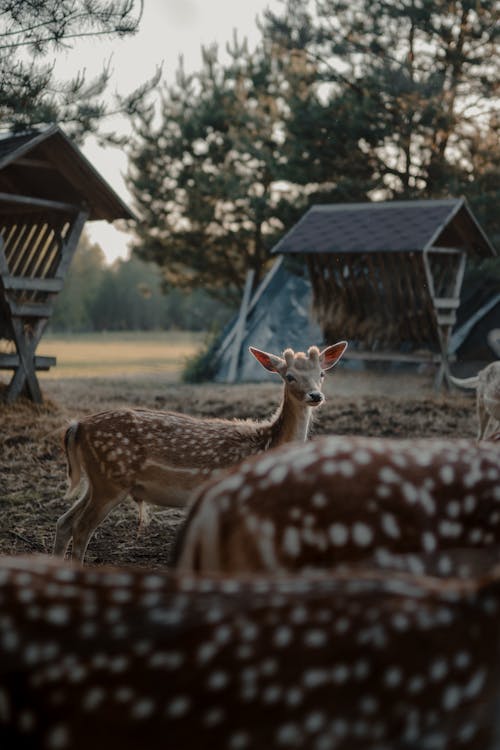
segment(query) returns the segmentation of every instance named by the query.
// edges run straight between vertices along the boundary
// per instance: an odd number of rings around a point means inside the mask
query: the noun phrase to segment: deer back
[[[251,579],[197,577],[134,569],[84,569],[46,558],[0,558],[0,747],[69,748],[75,750],[113,746],[123,748],[208,748],[260,750],[264,748],[333,748],[337,750],[379,750],[383,748],[428,748],[488,750],[494,734],[494,717],[499,681],[498,657],[500,574],[498,567],[482,580],[462,581],[363,571],[286,578],[258,577]]]
[[[489,546],[500,543],[500,446],[493,442],[477,444],[471,440],[389,440],[335,435],[301,446],[289,446],[244,463],[233,471],[201,488],[190,511],[176,554],[176,564],[183,570],[242,571],[294,571],[309,567],[326,567],[343,562],[392,553],[431,553],[452,547],[474,547]]]

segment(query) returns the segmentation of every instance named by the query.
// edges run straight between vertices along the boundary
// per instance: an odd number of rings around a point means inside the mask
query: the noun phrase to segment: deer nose
[[[312,391],[308,393],[308,400],[313,403],[321,403],[324,399],[324,398],[323,394],[319,391]]]

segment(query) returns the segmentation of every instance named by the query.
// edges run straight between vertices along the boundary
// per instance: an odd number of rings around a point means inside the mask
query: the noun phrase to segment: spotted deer
[[[175,565],[185,571],[238,573],[249,572],[291,572],[309,568],[324,568],[369,557],[382,558],[390,554],[427,552],[432,553],[452,547],[479,547],[500,544],[500,443],[465,440],[434,439],[400,440],[342,436],[329,436],[304,445],[287,446],[252,460],[247,460],[221,478],[213,480],[196,492],[175,552]]]
[[[72,507],[58,519],[54,547],[54,554],[64,554],[72,538],[72,556],[83,560],[90,537],[109,512],[129,495],[139,503],[146,502],[163,506],[184,506],[192,490],[213,472],[237,463],[246,457],[292,441],[306,441],[313,410],[323,402],[322,382],[325,372],[336,364],[346,349],[348,343],[341,341],[320,351],[317,347],[309,347],[307,354],[286,349],[281,357],[250,347],[250,351],[264,368],[281,376],[284,385],[281,403],[275,414],[265,421],[204,419],[178,413],[143,409],[123,409],[103,412],[85,417],[68,428],[64,441],[68,467],[69,486],[68,497],[74,497],[83,483],[85,488]]]
[[[189,750],[284,750],[291,748],[326,750],[497,750],[497,701],[499,688],[500,567],[496,566],[477,579],[442,579],[381,570],[359,570],[288,577],[215,578],[122,568],[85,568],[52,558],[0,558],[0,748],[45,748],[49,750],[84,750],[108,747]]]
[[[489,437],[490,434],[499,428],[500,424],[500,361],[496,361],[491,363],[483,369],[474,377],[462,379],[455,377],[448,373],[449,380],[457,387],[476,390],[476,405],[478,424],[478,430],[477,439],[481,440]]]

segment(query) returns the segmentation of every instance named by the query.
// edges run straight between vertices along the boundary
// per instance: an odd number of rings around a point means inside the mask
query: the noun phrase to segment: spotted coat
[[[43,748],[47,750],[85,750],[112,746],[120,748],[250,750],[300,748],[315,750],[493,750],[495,703],[500,683],[498,648],[500,629],[500,566],[480,578],[462,581],[371,570],[289,577],[210,578],[142,570],[79,568],[53,558],[0,558],[0,748]]]
[[[346,349],[346,342],[339,342],[321,351],[316,347],[310,347],[306,353],[286,349],[281,357],[252,348],[252,353],[267,370],[279,374],[283,381],[283,394],[281,404],[273,416],[264,421],[242,420],[205,419],[175,412],[134,409],[110,410],[85,417],[68,428],[64,441],[68,465],[69,497],[76,497],[76,502],[57,522],[54,552],[63,556],[72,539],[72,554],[82,561],[88,544],[94,531],[107,515],[129,495],[140,504],[146,502],[163,506],[185,506],[194,488],[199,486],[213,472],[235,464],[247,457],[291,441],[307,440],[313,409],[323,402],[322,383],[325,371],[334,366]]]
[[[288,446],[244,463],[222,477],[204,486],[195,499],[177,547],[176,564],[182,570],[238,572],[253,571],[295,571],[310,567],[320,568],[373,556],[377,558],[399,553],[430,553],[453,547],[474,547],[491,546],[500,542],[500,447],[499,443],[441,439],[397,440],[344,436],[331,436],[300,446]]]

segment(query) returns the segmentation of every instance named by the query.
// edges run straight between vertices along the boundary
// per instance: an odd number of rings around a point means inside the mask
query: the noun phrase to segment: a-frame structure
[[[346,338],[352,343],[344,357],[366,360],[388,360],[414,362],[434,361],[440,364],[436,386],[448,370],[448,342],[460,302],[460,294],[467,257],[492,257],[496,252],[473,215],[465,199],[452,199],[379,202],[312,206],[301,219],[273,248],[273,254],[301,256],[307,264],[313,292],[313,304],[326,339]]]
[[[51,316],[55,299],[62,286],[85,223],[94,220],[134,219],[131,211],[57,125],[52,125],[44,129],[15,135],[0,135],[0,369],[14,370],[4,398],[9,402],[14,401],[24,389],[33,401],[41,402],[42,398],[36,372],[55,365],[54,357],[37,357],[36,349]],[[7,343],[8,352],[1,345],[1,340]]]

